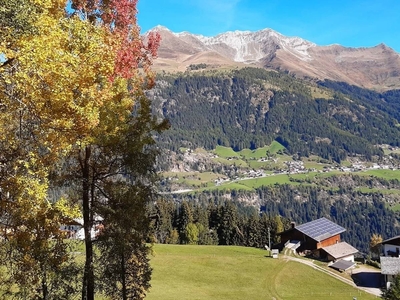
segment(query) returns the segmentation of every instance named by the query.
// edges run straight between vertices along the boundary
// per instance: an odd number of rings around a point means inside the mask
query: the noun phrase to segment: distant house
[[[389,288],[394,276],[400,273],[400,236],[395,236],[395,237],[382,241],[381,246],[382,244],[382,256],[380,257],[381,269],[381,273],[384,277],[385,283],[387,288]]]
[[[82,218],[77,218],[65,223],[60,226],[61,231],[66,233],[66,237],[69,238],[73,239],[84,240],[85,238],[84,230],[83,225],[84,222]],[[91,237],[92,240],[96,239],[101,230],[103,225],[102,224],[103,218],[99,216],[95,216],[94,221],[94,225],[90,231]]]
[[[280,233],[281,241],[285,245],[289,243],[298,245],[296,247],[297,252],[311,252],[316,257],[324,259],[336,261],[337,260],[342,259],[354,262],[354,254],[359,251],[347,243],[341,241],[340,234],[346,231],[346,229],[331,221],[323,217],[319,219],[296,226],[292,223],[292,228],[284,232]]]
[[[60,230],[65,233],[67,238],[77,238],[77,233],[82,230],[83,230],[83,219],[73,219],[66,222],[60,226]]]

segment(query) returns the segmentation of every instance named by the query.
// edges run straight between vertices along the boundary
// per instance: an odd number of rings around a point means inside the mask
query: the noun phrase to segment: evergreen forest
[[[236,152],[245,148],[254,149],[270,144],[274,139],[284,145],[289,153],[307,156],[313,154],[339,163],[349,156],[361,155],[370,161],[374,155],[381,157],[384,152],[376,145],[385,144],[399,147],[400,139],[398,123],[400,119],[397,107],[399,91],[392,91],[384,93],[378,93],[351,86],[344,83],[302,81],[284,73],[253,68],[246,68],[227,72],[188,72],[176,75],[166,74],[158,76],[156,88],[150,91],[150,97],[153,101],[155,111],[161,117],[167,118],[171,123],[171,129],[159,136],[159,141],[163,146],[175,151],[181,147],[213,149],[218,145],[232,147]]]

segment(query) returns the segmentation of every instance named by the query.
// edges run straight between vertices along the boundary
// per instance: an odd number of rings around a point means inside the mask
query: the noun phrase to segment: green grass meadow
[[[217,185],[199,189],[199,191],[206,191],[204,190],[211,191],[216,190],[223,191],[242,190],[250,191],[254,191],[254,189],[253,188],[243,184],[240,183],[242,182],[230,182],[228,183],[216,186]]]
[[[234,299],[290,299],[351,299],[355,297],[359,300],[378,298],[368,294],[308,266],[281,258],[275,259],[266,256],[267,252],[259,249],[231,246],[158,245],[154,245],[154,256],[150,259],[153,270],[152,288],[145,299],[152,300],[174,300],[179,299],[183,300]]]
[[[400,204],[398,203],[394,204],[388,204],[385,206],[389,209],[390,209],[395,212],[400,212]]]
[[[258,188],[262,186],[267,186],[277,184],[297,184],[290,181],[290,177],[288,175],[284,174],[280,174],[278,175],[274,175],[260,178],[248,179],[240,181],[241,184],[252,188]]]
[[[267,156],[266,155],[266,154],[269,149],[269,147],[265,146],[264,147],[255,149],[256,150],[244,149],[239,152],[241,156],[242,156],[248,159],[252,158],[255,159],[259,159]]]
[[[231,148],[230,147],[218,146],[217,146],[215,150],[215,153],[220,157],[226,158],[231,157],[240,157],[240,155]]]
[[[389,180],[394,179],[400,179],[400,170],[388,170],[382,169],[384,170],[369,170],[365,172],[364,173],[364,174],[377,177],[382,178]]]
[[[240,167],[246,167],[248,166],[246,162],[241,159],[237,158],[229,159],[221,157],[220,157],[212,159],[215,160],[213,161],[226,165],[234,165]]]
[[[220,157],[226,158],[231,157],[242,157],[246,159],[261,159],[259,158],[267,157],[267,152],[270,154],[277,154],[280,150],[284,150],[285,148],[284,146],[279,143],[275,141],[273,141],[270,146],[266,146],[252,150],[248,149],[244,149],[239,152],[235,152],[232,148],[228,147],[221,146],[217,146],[214,152]]]
[[[271,154],[276,154],[279,150],[283,150],[286,148],[283,145],[276,141],[273,141],[270,146],[269,149],[269,150]]]

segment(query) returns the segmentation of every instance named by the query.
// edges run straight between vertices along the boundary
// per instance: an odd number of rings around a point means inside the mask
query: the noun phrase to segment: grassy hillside
[[[215,153],[220,157],[226,158],[231,157],[239,157],[240,155],[231,148],[230,147],[218,146],[217,146],[215,150]]]
[[[274,259],[266,257],[267,252],[259,249],[230,246],[200,246],[178,245],[154,245],[154,256],[151,260],[153,272],[152,288],[146,299],[150,300],[187,299],[308,299],[354,299],[377,299],[375,297],[345,284],[338,280],[302,264],[282,259]]]

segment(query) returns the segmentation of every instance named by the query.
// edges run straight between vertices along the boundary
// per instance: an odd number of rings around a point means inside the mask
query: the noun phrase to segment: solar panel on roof
[[[304,234],[319,242],[323,240],[346,231],[346,229],[327,219],[323,217],[319,219],[297,226],[295,228]]]
[[[330,266],[330,267],[341,270],[346,270],[356,265],[355,264],[355,263],[351,261],[341,260],[339,260]]]

